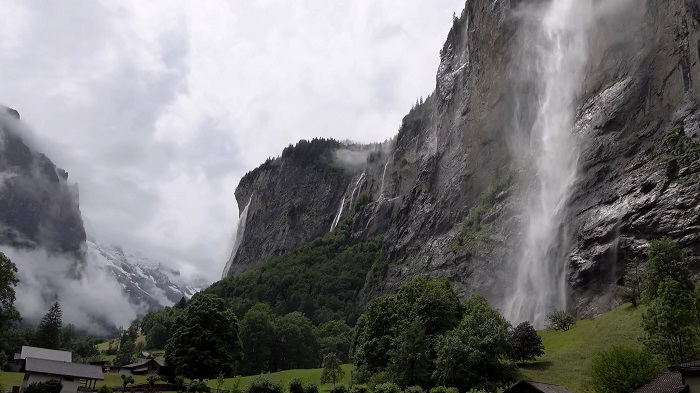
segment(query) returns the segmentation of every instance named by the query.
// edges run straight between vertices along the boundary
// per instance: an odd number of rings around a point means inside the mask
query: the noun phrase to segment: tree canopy
[[[173,369],[176,375],[181,375],[191,379],[216,378],[220,371],[226,376],[232,376],[237,365],[242,359],[242,348],[239,336],[239,325],[236,317],[221,298],[208,294],[201,294],[193,298],[187,306],[165,348],[165,359]]]
[[[59,349],[62,327],[62,311],[59,303],[55,302],[44,316],[39,324],[35,335],[34,342],[35,346],[50,349]]]

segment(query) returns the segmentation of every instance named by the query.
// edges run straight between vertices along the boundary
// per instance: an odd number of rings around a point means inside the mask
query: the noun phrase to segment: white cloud
[[[232,194],[240,176],[301,138],[330,137],[368,142],[385,140],[395,135],[401,120],[418,96],[432,92],[439,51],[451,25],[453,12],[460,12],[465,0],[359,1],[332,2],[316,0],[302,2],[158,1],[98,2],[90,0],[51,3],[36,0],[7,2],[0,9],[0,17],[7,22],[0,29],[4,41],[0,45],[0,102],[19,110],[23,120],[33,127],[42,149],[80,185],[81,209],[92,235],[104,242],[121,244],[182,268],[186,272],[205,272],[212,281],[220,276],[238,213]]]

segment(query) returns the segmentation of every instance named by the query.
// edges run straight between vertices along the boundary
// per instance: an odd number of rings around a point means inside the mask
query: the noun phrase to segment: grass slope
[[[640,346],[642,337],[641,318],[643,306],[633,307],[629,304],[625,304],[617,309],[596,318],[580,320],[568,331],[558,331],[545,330],[540,332],[545,348],[545,356],[521,369],[521,379],[558,384],[563,385],[573,392],[578,393],[584,392],[586,373],[590,360],[599,352],[615,345],[634,346]]]
[[[305,383],[314,383],[318,385],[321,392],[329,392],[333,385],[331,384],[321,384],[320,380],[322,368],[316,369],[305,369],[287,370],[273,373],[241,377],[240,388],[244,390],[252,381],[261,376],[279,381],[284,389],[288,390],[289,383],[292,379],[297,378],[301,379]],[[345,372],[343,383],[349,384],[350,374],[354,366],[349,364],[341,366]],[[234,382],[234,378],[228,378],[224,385],[224,389],[230,389]],[[207,381],[210,387],[215,388],[217,381],[215,379]]]

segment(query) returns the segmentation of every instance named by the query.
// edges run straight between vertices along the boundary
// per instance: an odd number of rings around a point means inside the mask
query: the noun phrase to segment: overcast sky
[[[452,22],[452,13],[460,13],[465,0],[294,0],[102,1],[88,0],[54,1],[0,0],[0,103],[15,108],[32,129],[41,149],[59,166],[69,171],[70,181],[79,183],[81,210],[88,234],[101,242],[118,244],[179,268],[184,274],[203,274],[211,281],[219,277],[229,253],[239,211],[232,193],[243,174],[261,164],[267,157],[279,155],[284,147],[303,138],[329,137],[367,142],[384,140],[396,134],[401,120],[419,96],[427,96],[434,88],[440,50]]]

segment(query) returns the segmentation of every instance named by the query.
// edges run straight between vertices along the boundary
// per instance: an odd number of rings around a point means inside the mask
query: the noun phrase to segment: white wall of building
[[[29,373],[28,379],[25,372],[25,377],[22,383],[21,388],[22,393],[29,384],[37,382],[45,382],[52,379],[57,379],[61,381],[63,385],[63,390],[62,388],[61,393],[76,393],[80,384],[80,379],[75,377],[72,381],[65,379],[66,377],[48,374],[34,373]]]

